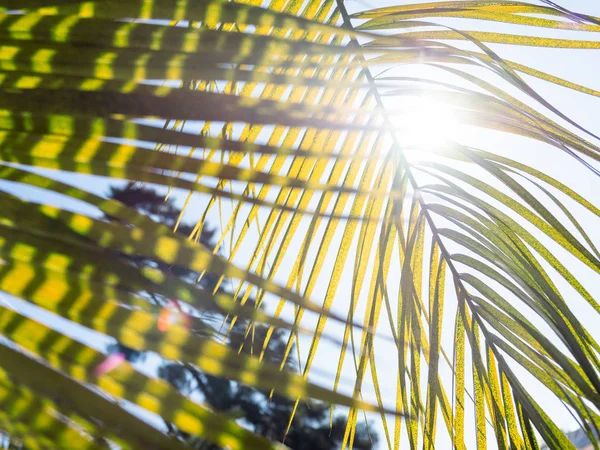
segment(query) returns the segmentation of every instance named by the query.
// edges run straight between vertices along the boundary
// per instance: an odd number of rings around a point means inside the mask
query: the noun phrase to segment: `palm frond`
[[[600,208],[566,170],[597,183],[600,157],[598,131],[580,123],[545,92],[594,99],[600,91],[512,59],[511,49],[524,47],[586,51],[593,59],[600,48],[598,19],[545,2],[545,6],[515,1],[441,1],[353,11],[341,0],[252,2],[148,0],[141,1],[9,0],[0,11],[0,290],[61,317],[73,327],[107,335],[135,350],[143,350],[295,400],[317,399],[343,408],[348,417],[343,446],[353,447],[358,422],[378,423],[389,448],[540,448],[573,448],[545,401],[560,402],[593,441],[600,427],[600,348],[591,325],[600,311],[594,284],[600,272],[597,229]],[[140,410],[174,424],[177,428],[229,448],[275,448],[280,447],[126,363],[99,377],[93,372],[106,356],[57,323],[40,323],[29,308],[0,308],[0,429],[30,448],[186,448],[185,444],[150,424]],[[185,215],[197,221],[189,239],[97,191],[97,180],[144,182],[178,191]],[[161,309],[149,297],[181,299],[193,310],[227,315],[223,333],[245,319],[249,346],[257,323],[270,326],[260,355],[239,353],[214,336],[200,336],[189,326],[176,325],[162,333],[157,326]],[[476,130],[476,144],[461,136],[428,144],[408,140],[410,117],[425,105],[425,116],[443,109],[452,126]],[[264,350],[277,330],[286,330],[287,344],[281,367],[264,361]],[[168,266],[220,277],[214,292],[172,275]],[[217,246],[209,249],[197,241],[206,222],[221,223]],[[426,117],[420,134],[435,133],[441,123]],[[296,348],[299,374],[285,367]],[[564,171],[548,171],[548,159],[565,164]],[[218,291],[224,280],[231,280],[233,293]],[[508,149],[518,144],[527,157]]]

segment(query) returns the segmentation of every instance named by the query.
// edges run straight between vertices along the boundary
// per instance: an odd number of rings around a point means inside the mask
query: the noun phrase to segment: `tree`
[[[282,441],[284,437],[287,446],[295,450],[336,449],[342,442],[346,423],[342,417],[336,417],[330,427],[329,420],[329,406],[313,402],[302,402],[294,413],[294,402],[276,393],[271,397],[269,392],[263,392],[225,378],[212,376],[201,371],[189,364],[166,362],[158,368],[158,376],[166,380],[180,391],[188,395],[196,391],[200,392],[206,403],[216,410],[240,419],[259,434],[275,441]],[[154,189],[130,183],[123,188],[111,187],[109,197],[170,227],[174,227],[179,217],[179,212],[171,198],[166,199]],[[228,346],[249,355],[260,353],[269,328],[259,324],[253,327],[253,340],[246,336],[248,321],[237,320],[228,334]],[[274,330],[263,359],[279,366],[286,351],[286,340],[281,330]],[[355,449],[372,449],[378,436],[361,424],[355,438]],[[193,447],[206,449],[219,447],[209,444],[203,439],[175,429],[172,424],[168,422],[171,431]],[[126,360],[133,362],[143,358],[144,354],[119,343],[109,345],[109,353],[123,353]],[[202,328],[204,335],[207,330],[231,324],[225,316],[213,316]],[[210,291],[226,290],[215,277],[203,277],[199,280],[203,288]],[[198,240],[208,248],[214,248],[214,231],[204,226]],[[193,225],[179,224],[177,232],[187,237],[193,233]],[[177,276],[190,279],[198,279],[200,274],[179,270]],[[285,361],[286,370],[292,370],[295,363],[293,357]],[[293,414],[294,419],[288,431],[289,421]]]
[[[277,442],[245,428],[205,400],[125,364],[101,376],[94,372],[106,357],[85,337],[98,332],[134,350],[159,354],[167,362],[195,366],[206,376],[222,377],[260,392],[274,391],[292,402],[321,402],[347,408],[343,444],[353,448],[364,434],[354,433],[366,409],[376,415],[381,438],[390,449],[407,442],[411,448],[573,448],[560,428],[580,427],[592,442],[600,427],[600,358],[595,326],[600,311],[597,190],[600,154],[596,116],[599,95],[595,67],[600,21],[594,14],[595,2],[580,2],[588,11],[572,11],[550,0],[394,2],[384,7],[340,0],[250,2],[210,0],[4,0],[0,8],[0,289],[9,296],[0,308],[0,429],[18,445],[30,448],[188,448],[186,442],[149,424],[158,415],[179,430],[225,448],[280,448]],[[198,333],[199,317],[188,327],[177,324],[165,332],[158,327],[161,310],[170,298],[215,317],[229,316],[311,343],[296,349],[303,372],[281,371],[278,365],[232,348],[216,335]],[[141,213],[103,195],[97,181],[150,183],[190,192],[187,214],[200,222],[215,214],[222,222],[227,255],[219,254],[157,222],[151,208]],[[232,288],[213,293],[191,279],[202,272],[204,279],[232,278]],[[316,384],[312,375],[325,371],[332,376]]]

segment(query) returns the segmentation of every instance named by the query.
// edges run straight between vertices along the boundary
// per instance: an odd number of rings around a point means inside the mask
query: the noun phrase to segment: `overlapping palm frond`
[[[0,290],[63,318],[63,322],[39,322],[30,308],[0,307],[0,429],[29,448],[185,448],[185,444],[153,426],[147,416],[158,417],[228,449],[281,447],[126,364],[100,376],[93,370],[106,358],[77,332],[83,328],[109,336],[136,350],[143,350],[300,401],[311,398],[346,408],[348,419],[344,447],[353,445],[355,427],[367,410],[384,435],[387,447],[464,448],[573,448],[546,407],[549,396],[563,404],[593,441],[600,427],[600,355],[593,324],[600,310],[594,285],[600,271],[597,231],[600,208],[571,178],[548,172],[546,160],[566,161],[582,177],[597,181],[600,153],[597,136],[538,92],[537,86],[552,85],[563,94],[599,97],[598,86],[584,86],[510,59],[497,44],[586,50],[595,59],[600,48],[600,20],[545,1],[543,6],[514,1],[446,1],[390,6],[355,12],[341,0],[270,1],[174,0],[7,0],[0,5]],[[214,311],[249,320],[248,339],[256,322],[289,332],[286,360],[295,345],[301,372],[296,373],[233,350],[215,337],[202,337],[180,324],[163,333],[156,327],[160,311],[147,296],[178,299],[195,312]],[[107,180],[152,183],[182,193],[183,212],[198,222],[189,240],[97,191]],[[479,132],[476,145],[458,138],[427,145],[407,141],[406,118],[415,113],[432,98],[456,125]],[[234,293],[210,292],[160,269],[167,264],[232,280]],[[198,240],[205,221],[222,221],[217,248],[205,248]],[[537,157],[522,158],[506,148],[516,146]],[[435,134],[440,122],[431,121],[422,132]],[[491,23],[505,31],[480,31]]]

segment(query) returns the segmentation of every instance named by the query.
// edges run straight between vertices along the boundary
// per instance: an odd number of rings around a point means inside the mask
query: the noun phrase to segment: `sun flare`
[[[402,99],[402,105],[396,120],[398,140],[404,149],[410,152],[422,150],[431,151],[439,151],[448,142],[463,140],[468,133],[467,127],[459,121],[456,115],[456,109],[432,95],[420,95],[418,96],[406,97]]]

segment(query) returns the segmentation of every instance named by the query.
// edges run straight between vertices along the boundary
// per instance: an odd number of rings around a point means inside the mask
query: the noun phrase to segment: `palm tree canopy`
[[[223,377],[295,402],[322,401],[348,416],[342,447],[353,447],[357,429],[366,420],[380,430],[382,447],[439,448],[574,448],[546,405],[562,405],[593,442],[600,425],[600,364],[597,337],[600,255],[597,248],[600,210],[597,199],[581,186],[598,182],[600,153],[598,132],[559,105],[567,97],[598,107],[598,86],[584,86],[535,65],[550,54],[558,68],[582,53],[590,65],[598,60],[600,19],[547,1],[445,1],[375,7],[336,0],[247,1],[201,0],[6,0],[0,8],[0,291],[0,430],[24,448],[189,448],[156,424],[158,417],[184,432],[228,449],[285,447],[125,361],[108,371],[97,370],[107,358],[87,336],[108,336],[134,350],[152,352],[164,360],[190,364],[210,376]],[[106,183],[138,182],[161,187],[182,206],[171,228],[101,192]],[[228,318],[224,332],[238,319],[247,323],[246,343],[257,352],[235,351],[221,337],[194,332],[203,315],[214,311]],[[263,359],[271,334],[286,335],[286,351],[281,365]],[[165,311],[150,298],[179,305],[186,319],[165,325]],[[214,249],[199,242],[208,221],[220,224]],[[231,292],[201,284],[204,276],[232,285]],[[175,232],[184,217],[195,220],[188,237]],[[259,346],[253,341],[256,327],[269,328]],[[294,348],[298,369],[285,363]],[[525,50],[540,57],[518,63]],[[195,274],[195,280],[176,276],[177,271]]]

